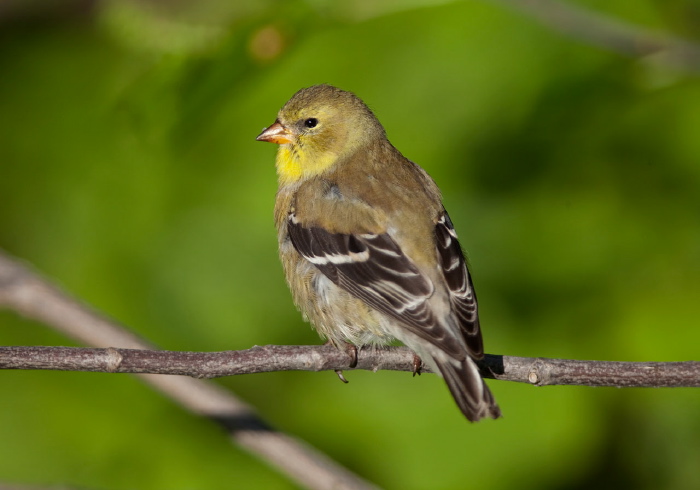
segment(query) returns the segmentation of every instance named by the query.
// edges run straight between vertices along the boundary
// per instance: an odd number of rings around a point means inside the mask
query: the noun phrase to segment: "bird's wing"
[[[383,313],[398,320],[414,334],[430,342],[454,359],[463,360],[465,356],[463,344],[455,333],[436,316],[429,301],[434,291],[434,285],[403,252],[399,246],[388,233],[376,234],[372,233],[358,234],[333,233],[316,226],[303,226],[293,212],[288,215],[288,230],[291,241],[296,250],[334,283]]]
[[[457,317],[471,356],[476,359],[481,359],[483,355],[483,345],[477,308],[477,299],[465,258],[452,223],[446,211],[443,211],[435,227],[437,242],[438,255],[440,260],[441,269],[449,290],[452,309]]]

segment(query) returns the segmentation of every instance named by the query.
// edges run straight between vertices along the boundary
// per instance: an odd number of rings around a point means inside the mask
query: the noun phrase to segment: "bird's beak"
[[[293,139],[293,134],[277,120],[271,126],[265,129],[257,136],[256,140],[280,144],[292,143]]]

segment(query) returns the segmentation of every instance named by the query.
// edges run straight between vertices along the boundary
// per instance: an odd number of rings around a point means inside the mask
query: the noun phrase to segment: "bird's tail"
[[[468,356],[462,361],[457,361],[453,359],[446,359],[434,358],[434,362],[446,382],[453,397],[460,409],[469,421],[474,422],[486,417],[495,418],[501,417],[501,412],[491,392],[481,377],[474,361]]]

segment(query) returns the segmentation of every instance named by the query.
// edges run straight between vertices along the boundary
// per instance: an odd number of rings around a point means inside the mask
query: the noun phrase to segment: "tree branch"
[[[696,74],[700,72],[700,47],[697,43],[657,30],[624,22],[570,2],[553,0],[489,0],[493,3],[498,3],[538,21],[542,24],[573,39],[633,58],[652,57],[650,61],[660,65],[664,65]]]
[[[413,352],[405,347],[373,348],[359,350],[356,368],[349,368],[350,360],[347,353],[328,345],[318,346],[262,346],[240,351],[204,352],[183,352],[108,348],[104,349],[63,347],[0,347],[0,369],[25,369],[181,375],[202,378],[280,371],[313,371],[362,369],[375,371],[382,370],[413,371]],[[539,385],[572,385],[626,387],[700,387],[700,361],[675,362],[631,362],[587,361],[486,355],[480,366],[483,377]],[[426,366],[423,372],[431,372]]]
[[[269,346],[240,351],[205,353],[154,351],[149,344],[65,293],[49,282],[0,251],[0,306],[42,322],[78,340],[101,348],[35,347],[0,347],[0,367],[8,369],[54,369],[134,373],[193,413],[211,418],[221,424],[239,445],[262,458],[302,486],[315,489],[330,488],[354,489],[371,488],[370,484],[299,440],[274,430],[258,417],[252,408],[221,387],[202,380],[163,374],[205,377],[294,369],[303,370],[349,369],[348,355],[329,346]],[[573,384],[594,386],[641,387],[700,386],[700,362],[648,363],[578,361],[486,355],[481,367],[483,376],[538,385]],[[407,348],[360,349],[357,368],[374,370],[385,369],[411,371],[413,355]]]
[[[373,486],[306,443],[272,428],[255,413],[254,409],[223,388],[207,381],[178,376],[164,376],[148,374],[136,374],[143,380],[193,413],[207,417],[219,423],[239,446],[255,454],[302,487],[316,489],[336,488],[341,489],[367,489]],[[151,349],[152,346],[114,321],[110,320],[66,293],[22,264],[0,250],[0,308],[6,308],[43,323],[85,344],[107,348],[111,346],[129,349]]]

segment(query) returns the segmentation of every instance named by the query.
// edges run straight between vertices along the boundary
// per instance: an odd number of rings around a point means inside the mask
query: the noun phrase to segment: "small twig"
[[[571,38],[623,55],[635,58],[653,56],[652,62],[696,73],[700,72],[700,45],[664,32],[628,23],[566,1],[548,0],[489,0],[493,3],[498,3],[538,21],[542,24]]]
[[[202,378],[291,370],[312,371],[361,369],[375,371],[382,370],[413,371],[413,352],[404,347],[362,349],[358,352],[357,365],[351,369],[346,353],[328,345],[318,346],[262,346],[240,351],[204,352],[181,352],[108,348],[104,349],[64,347],[0,347],[0,369],[27,369],[181,375]],[[571,385],[629,387],[700,387],[700,362],[630,362],[586,361],[487,355],[480,365],[483,377],[540,385]],[[424,366],[423,372],[430,372],[429,366]]]

